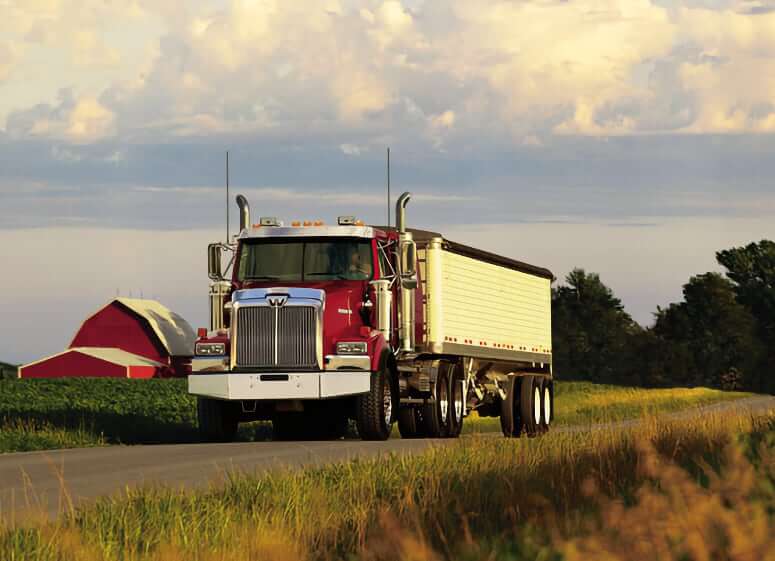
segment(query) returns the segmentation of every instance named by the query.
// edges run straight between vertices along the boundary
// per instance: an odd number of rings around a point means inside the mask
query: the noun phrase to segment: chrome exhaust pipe
[[[400,297],[398,313],[399,319],[399,338],[401,351],[408,353],[414,351],[414,335],[415,297],[414,290],[405,278],[408,272],[414,270],[414,263],[410,266],[405,262],[405,244],[413,244],[411,233],[406,231],[406,206],[412,196],[410,192],[404,192],[398,199],[396,205],[396,226],[399,236],[398,248],[399,262],[399,293]]]
[[[250,207],[247,198],[241,194],[236,195],[236,202],[239,208],[240,212],[240,231],[242,231],[249,227],[250,223]]]
[[[410,192],[404,192],[398,199],[396,205],[396,227],[399,233],[401,234],[405,233],[406,228],[405,211],[406,206],[410,199],[412,195]]]

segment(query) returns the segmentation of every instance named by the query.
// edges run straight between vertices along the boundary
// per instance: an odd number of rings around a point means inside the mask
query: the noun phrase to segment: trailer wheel
[[[463,384],[464,380],[461,365],[455,364],[450,368],[449,387],[450,402],[449,423],[449,432],[448,436],[451,438],[457,438],[461,433],[464,420],[464,411],[466,403],[466,397],[464,394]]]
[[[356,423],[359,435],[364,440],[387,440],[391,434],[393,422],[395,418],[399,403],[396,379],[393,371],[389,364],[387,352],[382,357],[380,370],[371,374],[370,392],[357,396],[356,405]]]
[[[432,402],[423,406],[422,413],[424,428],[428,436],[434,438],[444,438],[450,436],[450,413],[451,405],[449,375],[452,368],[451,363],[443,362],[438,366],[438,371],[432,392],[433,398]]]
[[[422,438],[426,436],[424,430],[422,415],[419,408],[413,407],[406,407],[400,409],[398,413],[398,429],[402,438],[407,439],[418,438]]]
[[[543,432],[548,432],[554,414],[553,409],[553,395],[552,382],[546,378],[541,381],[541,428]]]
[[[202,397],[197,397],[197,418],[200,437],[203,441],[212,442],[229,442],[233,440],[236,434],[238,423],[238,414],[236,408],[236,404],[232,402],[213,399]]]
[[[522,421],[520,411],[520,389],[521,380],[515,376],[509,376],[506,385],[506,396],[501,402],[501,407],[500,422],[503,435],[508,438],[519,437],[522,431]]]
[[[524,376],[521,381],[520,390],[520,411],[525,431],[528,436],[533,437],[537,435],[541,429],[542,415],[542,387],[539,379],[534,376]]]

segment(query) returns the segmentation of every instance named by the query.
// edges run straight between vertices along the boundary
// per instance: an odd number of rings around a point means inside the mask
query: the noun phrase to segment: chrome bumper
[[[231,373],[212,373],[194,374],[188,377],[188,390],[190,394],[225,400],[274,400],[297,399],[322,399],[359,394],[369,392],[371,372],[367,371],[325,371],[321,372]]]

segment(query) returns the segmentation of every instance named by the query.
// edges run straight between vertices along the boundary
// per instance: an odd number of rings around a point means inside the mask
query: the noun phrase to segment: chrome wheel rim
[[[392,419],[392,394],[391,390],[390,385],[387,381],[384,381],[383,386],[383,407],[385,424],[390,426]]]
[[[551,419],[551,397],[550,392],[547,386],[544,390],[543,404],[545,416],[545,421],[548,426]]]
[[[455,421],[458,422],[462,419],[463,405],[463,395],[462,388],[456,383],[453,390],[453,409],[455,417]]]
[[[438,387],[439,393],[439,406],[442,420],[443,424],[447,422],[447,417],[449,409],[449,401],[447,393],[447,388],[446,384],[443,384]]]
[[[539,387],[535,387],[534,392],[534,420],[535,424],[539,424],[541,420],[541,393]]]

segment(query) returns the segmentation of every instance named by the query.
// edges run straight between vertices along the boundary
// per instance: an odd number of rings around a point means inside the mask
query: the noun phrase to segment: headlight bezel
[[[336,343],[336,355],[364,355],[368,354],[368,346],[366,341],[341,341]]]

